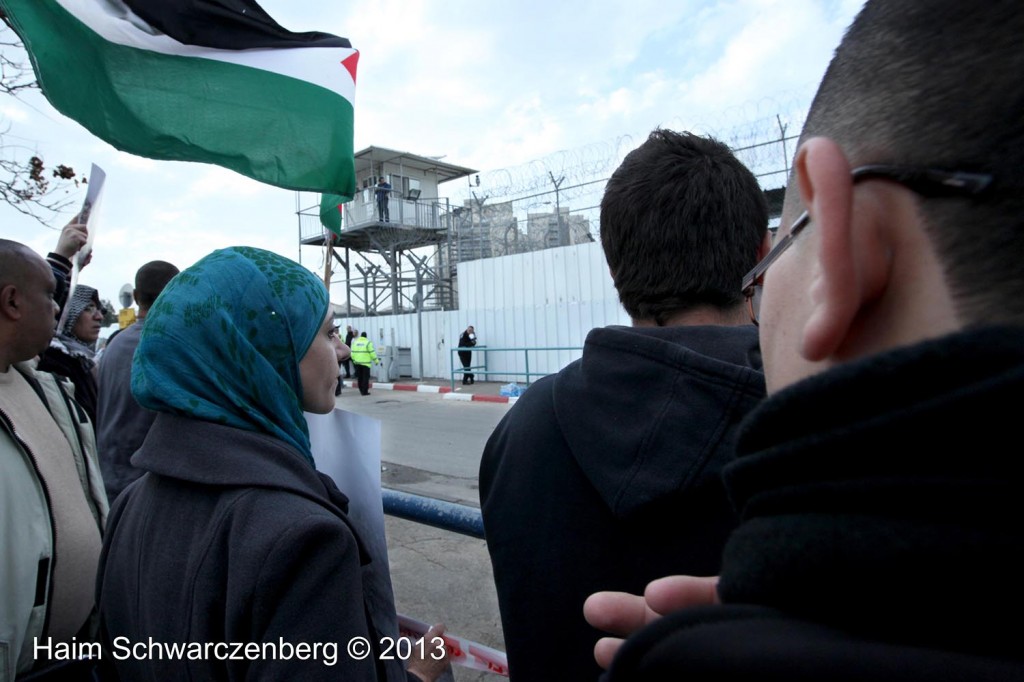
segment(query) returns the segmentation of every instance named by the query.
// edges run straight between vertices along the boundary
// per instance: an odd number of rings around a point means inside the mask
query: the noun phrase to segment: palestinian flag
[[[355,193],[353,134],[353,101],[358,53],[345,38],[319,32],[293,33],[280,26],[253,0],[0,0],[0,6],[27,48],[42,90],[54,107],[118,149],[154,159],[195,161],[220,165],[257,180],[289,189],[325,192],[351,197]]]

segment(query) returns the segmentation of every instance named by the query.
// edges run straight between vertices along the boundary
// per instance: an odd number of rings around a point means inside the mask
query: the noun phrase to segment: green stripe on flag
[[[320,220],[322,225],[327,229],[339,236],[341,236],[343,215],[343,204],[352,198],[333,194],[321,194],[320,213]]]
[[[220,165],[257,180],[289,189],[327,192],[349,197],[354,196],[353,107],[347,99],[318,85],[259,69],[203,58],[162,54],[108,42],[51,0],[1,0],[4,8],[16,8],[11,17],[31,56],[41,88],[53,106],[120,150],[156,159],[194,161]]]

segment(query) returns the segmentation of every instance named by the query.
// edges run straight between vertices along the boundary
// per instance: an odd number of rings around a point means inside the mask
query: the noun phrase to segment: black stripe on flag
[[[235,50],[258,48],[322,47],[352,47],[348,39],[317,31],[297,33],[285,29],[274,20],[253,0],[122,0],[134,14],[165,35],[184,44],[218,49]]]

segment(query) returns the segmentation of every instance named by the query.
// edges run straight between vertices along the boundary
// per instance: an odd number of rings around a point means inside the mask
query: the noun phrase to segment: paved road
[[[477,481],[480,457],[487,439],[498,422],[509,410],[509,404],[447,400],[438,394],[401,391],[372,391],[369,396],[360,396],[358,391],[346,388],[336,402],[341,409],[377,419],[382,422],[382,461],[386,469],[382,474],[382,484],[387,487],[478,507],[479,503]]]
[[[445,400],[438,394],[395,391],[374,391],[362,398],[356,390],[346,388],[336,402],[340,409],[382,420],[382,482],[383,486],[478,507],[477,475],[482,449],[493,428],[510,407],[506,404]],[[427,622],[444,621],[450,632],[504,651],[492,571],[484,541],[386,516],[389,558],[398,611]],[[499,682],[503,677],[456,667],[453,672],[455,682]]]

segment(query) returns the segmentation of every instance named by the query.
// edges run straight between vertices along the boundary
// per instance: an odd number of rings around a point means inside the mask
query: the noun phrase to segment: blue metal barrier
[[[469,506],[448,502],[427,497],[384,488],[382,492],[384,512],[389,515],[484,540],[484,529],[480,510]]]
[[[475,347],[460,347],[452,348],[450,352],[452,369],[450,376],[450,384],[453,392],[456,388],[456,376],[462,374],[481,374],[485,377],[492,375],[524,377],[527,385],[531,384],[531,377],[545,377],[552,372],[530,372],[530,353],[553,351],[582,351],[584,347],[513,347],[505,348],[481,346]],[[508,352],[523,353],[524,371],[519,371],[507,369],[488,371],[487,356],[488,352]],[[483,353],[484,364],[464,368],[456,363],[456,354],[460,351],[467,351]]]

